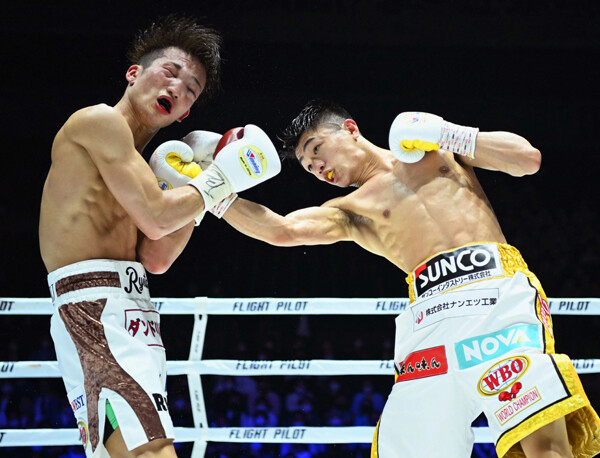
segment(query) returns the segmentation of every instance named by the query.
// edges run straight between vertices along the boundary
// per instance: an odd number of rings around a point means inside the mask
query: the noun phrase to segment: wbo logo
[[[487,396],[494,396],[512,387],[528,370],[530,363],[530,359],[523,355],[520,355],[507,358],[498,362],[487,369],[479,380],[478,385],[478,390],[480,394]]]
[[[536,348],[541,348],[541,343],[538,334],[538,327],[535,325],[516,325],[495,333],[486,334],[463,340],[459,342],[455,343],[455,350],[460,369],[466,369],[491,360],[500,356],[514,349],[526,346]]]

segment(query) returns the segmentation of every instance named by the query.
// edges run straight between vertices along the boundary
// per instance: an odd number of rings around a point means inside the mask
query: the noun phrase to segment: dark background
[[[510,243],[516,245],[544,284],[549,296],[600,296],[600,285],[595,279],[599,265],[597,227],[598,119],[596,107],[600,72],[598,23],[600,6],[593,2],[543,2],[497,1],[401,1],[208,1],[188,2],[101,2],[72,4],[68,2],[10,2],[2,10],[3,108],[3,139],[5,146],[3,173],[0,295],[46,297],[45,271],[39,256],[37,233],[39,202],[54,134],[73,111],[90,104],[117,102],[125,89],[126,50],[135,32],[158,16],[173,11],[192,13],[222,32],[224,39],[223,91],[203,107],[198,107],[184,123],[163,129],[144,152],[146,159],[158,144],[198,128],[221,132],[248,123],[259,124],[276,142],[276,137],[309,98],[327,97],[345,106],[356,119],[364,136],[385,148],[388,129],[397,112],[415,110],[430,111],[459,124],[476,126],[483,130],[508,130],[522,135],[543,152],[543,165],[538,175],[516,179],[500,173],[478,172]],[[347,243],[323,247],[275,248],[248,238],[208,214],[185,253],[168,274],[150,279],[154,296],[338,296],[345,297],[406,296],[404,275],[388,262]],[[285,163],[281,175],[242,194],[282,213],[323,202],[346,191],[316,181],[294,163]]]
[[[455,123],[479,127],[482,131],[505,130],[521,134],[543,153],[542,169],[535,175],[517,179],[500,173],[478,171],[478,175],[494,207],[509,242],[519,248],[532,270],[539,276],[549,297],[600,297],[600,284],[595,277],[600,273],[598,195],[598,129],[599,35],[600,3],[589,1],[356,1],[205,1],[187,2],[12,2],[4,5],[0,16],[2,52],[2,139],[4,144],[1,206],[0,297],[47,297],[46,273],[39,255],[37,233],[40,194],[48,167],[53,136],[72,112],[86,105],[117,102],[125,89],[126,49],[136,31],[158,16],[175,11],[195,15],[221,32],[224,38],[223,90],[206,105],[197,108],[185,122],[160,131],[143,155],[147,158],[158,144],[199,128],[220,132],[249,123],[260,125],[279,146],[275,138],[311,97],[330,98],[348,108],[365,137],[386,148],[388,128],[398,112],[416,110],[433,112]],[[150,278],[151,293],[157,297],[406,297],[405,275],[390,263],[347,243],[315,247],[275,248],[244,236],[208,214],[184,253],[168,273]],[[279,213],[321,203],[346,191],[320,183],[292,163],[284,163],[282,174],[241,196],[263,203]],[[599,317],[554,317],[557,350],[576,358],[599,358]],[[374,336],[381,328],[379,322],[363,321],[364,328],[347,318],[352,335]],[[583,376],[585,386],[597,406],[600,390],[596,376]],[[22,319],[0,325],[1,333],[23,336]],[[238,344],[228,343],[229,355],[212,355],[207,342],[207,357],[241,357]],[[244,336],[250,358],[261,336]],[[266,322],[296,331],[297,321],[270,322]],[[393,319],[382,330],[388,340],[393,332]],[[220,343],[224,338],[216,329],[207,334]],[[13,336],[18,347],[24,340]]]

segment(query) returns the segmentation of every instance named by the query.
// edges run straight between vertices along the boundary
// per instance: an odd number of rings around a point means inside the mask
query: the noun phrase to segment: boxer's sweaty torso
[[[370,179],[354,192],[346,196],[332,200],[325,205],[342,209],[350,215],[352,239],[362,247],[389,260],[405,272],[409,272],[422,261],[433,254],[475,241],[506,242],[494,212],[478,181],[472,168],[458,163],[450,152],[428,152],[422,160],[414,164],[405,164],[397,162],[391,173],[382,173]]]
[[[86,149],[72,140],[73,120],[86,111],[97,109],[99,107],[90,107],[74,114],[61,129],[55,137],[52,149],[52,164],[44,186],[41,206],[39,235],[41,252],[46,268],[50,271],[78,261],[101,258],[134,261],[137,238],[137,229],[130,217],[110,192]]]

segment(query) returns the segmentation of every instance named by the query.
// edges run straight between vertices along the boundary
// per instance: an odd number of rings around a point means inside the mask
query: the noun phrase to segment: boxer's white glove
[[[214,132],[201,130],[196,130],[189,133],[180,140],[190,146],[193,152],[193,161],[199,164],[202,170],[206,170],[213,161],[213,157],[219,142],[223,136],[220,134]]]
[[[424,156],[426,151],[442,149],[473,159],[478,129],[454,124],[443,120],[443,118],[432,114],[420,112],[403,112],[396,117],[391,126],[389,134],[389,143],[390,149],[396,158],[403,162],[410,163],[418,162]]]
[[[199,165],[193,162],[194,153],[191,147],[181,141],[173,140],[162,144],[155,150],[150,159],[149,164],[157,179],[158,184],[161,189],[166,190],[176,188],[188,184],[191,179],[199,175],[202,171]],[[202,211],[195,219],[195,226],[199,225],[206,211]]]
[[[192,148],[194,155],[193,160],[201,166],[202,170],[205,170],[212,164],[218,145],[220,150],[224,146],[224,142],[219,143],[223,137],[221,134],[202,130],[198,130],[190,132],[181,140]],[[236,198],[237,194],[233,193],[208,210],[217,217],[221,218]],[[236,138],[232,136],[228,136],[233,142]],[[237,130],[243,130],[243,128],[237,128]]]
[[[194,186],[203,196],[206,208],[212,208],[231,194],[245,190],[269,179],[278,174],[281,169],[281,164],[275,147],[265,132],[255,125],[248,124],[242,129],[233,129],[224,134],[217,148],[213,163],[202,173],[191,180],[188,184]]]

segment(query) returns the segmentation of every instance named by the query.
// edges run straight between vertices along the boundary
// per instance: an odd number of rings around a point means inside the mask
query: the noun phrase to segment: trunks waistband
[[[424,261],[412,272],[407,276],[406,280],[409,286],[409,296],[411,303],[419,298],[436,295],[448,290],[454,288],[490,278],[514,275],[518,271],[529,273],[528,267],[518,250],[513,246],[502,243],[477,242],[435,254]]]
[[[137,262],[99,259],[79,262],[62,267],[48,274],[48,283],[53,302],[59,298],[61,303],[72,296],[81,295],[82,291],[100,288],[104,294],[121,294],[131,297],[149,299],[148,283],[145,270],[141,264]],[[92,291],[85,291],[86,294]]]

